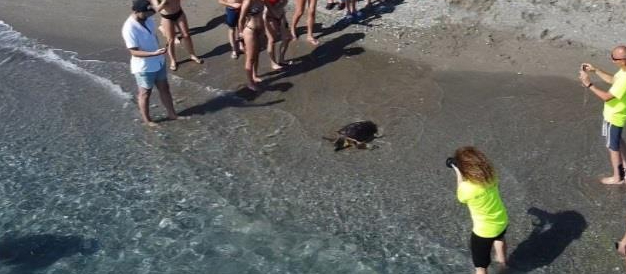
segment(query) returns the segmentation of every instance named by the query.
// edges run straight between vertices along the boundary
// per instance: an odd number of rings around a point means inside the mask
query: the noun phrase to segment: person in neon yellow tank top
[[[613,176],[602,178],[601,182],[605,184],[620,184],[624,183],[624,167],[626,164],[626,145],[621,137],[622,130],[626,121],[626,46],[617,46],[612,51],[610,57],[612,61],[620,70],[616,73],[612,75],[588,63],[582,63],[579,78],[583,86],[587,88],[599,98],[604,101],[604,105],[603,116],[604,120],[603,127],[603,136],[606,136],[606,145],[609,152],[611,165],[613,170]],[[608,91],[602,89],[592,83],[589,76],[590,71],[594,73],[605,82],[612,85]]]
[[[498,180],[493,167],[482,152],[473,147],[461,147],[455,151],[455,156],[449,160],[449,166],[455,170],[457,177],[457,199],[468,206],[473,224],[470,240],[470,248],[476,274],[486,274],[488,266],[491,262],[491,249],[495,246],[496,261],[501,264],[502,269],[506,267],[506,244],[504,235],[508,226],[508,215],[499,193]]]

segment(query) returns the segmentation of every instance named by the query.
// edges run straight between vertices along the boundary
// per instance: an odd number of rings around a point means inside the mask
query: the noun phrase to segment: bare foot
[[[272,69],[276,71],[283,70],[281,69],[285,68],[280,65],[275,63],[272,63],[271,66]]]
[[[497,273],[506,273],[506,272],[508,269],[508,265],[505,263],[500,262],[496,262],[496,267]]]
[[[601,183],[609,185],[615,185],[622,184],[625,182],[618,177],[605,177],[600,180]]]
[[[170,67],[169,65],[170,70],[175,71],[177,70],[177,63],[175,62],[171,62]]]
[[[191,55],[190,58],[192,60],[198,64],[203,64],[204,62],[203,60],[198,57],[194,55]]]
[[[247,87],[249,89],[256,92],[260,91],[260,87],[259,89],[258,85],[254,84],[248,84]]]
[[[158,124],[152,121],[147,121],[149,122],[144,122],[144,124],[150,127],[158,127]]]
[[[174,116],[168,116],[168,120],[189,120],[190,118],[190,116],[180,116],[176,115]]]
[[[296,63],[292,60],[288,60],[290,61],[285,61],[287,62],[283,61],[279,62],[278,64],[284,68],[285,67],[291,66],[295,64]]]
[[[307,36],[307,41],[313,45],[316,46],[320,45],[319,44],[319,40],[316,39],[311,36],[309,36],[308,38]]]
[[[253,80],[255,83],[259,83],[263,81],[262,79],[258,77],[254,77]]]

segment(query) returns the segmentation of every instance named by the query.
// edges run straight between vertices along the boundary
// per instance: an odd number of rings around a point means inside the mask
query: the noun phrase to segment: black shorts
[[[484,238],[479,236],[472,232],[470,240],[470,248],[473,262],[475,267],[486,268],[488,267],[491,261],[491,252],[494,241],[499,240],[503,240],[506,232],[506,228],[502,233],[497,236],[493,238]]]

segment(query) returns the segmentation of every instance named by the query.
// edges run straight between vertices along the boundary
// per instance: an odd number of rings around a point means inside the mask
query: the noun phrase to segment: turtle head
[[[334,143],[335,151],[337,151],[341,150],[350,146],[350,144],[346,138],[344,137],[338,137],[335,141]]]

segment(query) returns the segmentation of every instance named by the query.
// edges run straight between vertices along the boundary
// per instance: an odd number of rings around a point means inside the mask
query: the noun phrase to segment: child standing
[[[242,6],[242,0],[218,0],[218,2],[226,7],[225,10],[226,19],[225,22],[229,28],[228,33],[229,42],[232,49],[231,58],[236,60],[242,52],[244,47],[243,48],[242,38],[239,37],[238,22],[240,14],[241,4]]]
[[[506,266],[506,245],[504,237],[508,224],[508,218],[506,209],[500,197],[498,186],[498,180],[493,167],[489,162],[484,154],[473,147],[463,147],[456,150],[454,158],[451,158],[449,167],[455,170],[457,177],[457,199],[468,206],[473,224],[470,240],[470,248],[476,274],[486,274],[490,263],[492,246],[495,247],[496,261],[502,264],[502,268]]]

